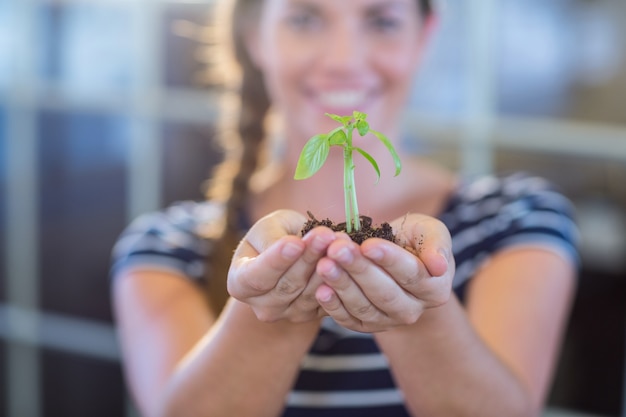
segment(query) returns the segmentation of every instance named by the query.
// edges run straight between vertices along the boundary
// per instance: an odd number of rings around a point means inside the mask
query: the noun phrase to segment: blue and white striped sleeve
[[[499,249],[530,245],[547,249],[557,253],[576,265],[580,264],[578,248],[580,239],[579,232],[575,219],[575,209],[571,201],[558,191],[548,182],[543,179],[535,177],[511,177],[504,180],[502,192],[504,198],[507,202],[502,208],[498,216],[509,224],[508,230],[502,236],[496,244]]]
[[[213,222],[220,221],[221,207],[209,202],[182,202],[173,205],[166,210],[144,214],[135,219],[121,234],[112,251],[112,259],[111,276],[115,277],[131,270],[157,270],[171,272],[182,275],[198,283],[205,283],[206,258],[212,242],[202,236],[202,230]]]
[[[578,228],[575,221],[575,210],[573,204],[546,180],[520,173],[504,177],[487,177],[467,183],[460,188],[450,209],[441,216],[451,232],[453,250],[457,264],[454,284],[455,288],[460,287],[474,276],[477,270],[497,252],[523,247],[543,248],[559,255],[579,267],[580,261],[578,247],[580,238]]]

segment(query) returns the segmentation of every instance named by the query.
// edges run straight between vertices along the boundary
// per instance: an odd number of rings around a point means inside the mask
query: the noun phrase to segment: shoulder
[[[112,251],[112,266],[111,273],[112,278],[129,269],[153,269],[176,272],[196,281],[204,280],[205,259],[212,243],[211,237],[219,233],[223,211],[223,205],[213,202],[198,202],[187,201],[176,203],[163,210],[143,214],[130,223],[119,237]]]
[[[465,281],[479,265],[498,251],[519,246],[528,246],[539,247],[556,252],[575,264],[579,264],[578,249],[578,230],[575,219],[575,208],[571,201],[561,193],[555,185],[542,178],[522,173],[503,176],[489,176],[461,181],[441,218],[449,229],[453,240],[453,250],[459,266],[460,280]]]
[[[442,216],[449,228],[461,228],[474,225],[486,219],[494,218],[528,221],[530,215],[540,213],[546,216],[551,214],[563,216],[563,220],[567,219],[574,220],[575,216],[575,209],[570,200],[566,197],[550,182],[540,177],[532,176],[522,173],[503,176],[487,176],[461,181],[450,200],[448,205]]]

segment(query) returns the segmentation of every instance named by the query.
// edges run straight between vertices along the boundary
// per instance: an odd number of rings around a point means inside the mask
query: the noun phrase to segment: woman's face
[[[408,96],[423,44],[423,23],[416,0],[265,0],[257,30],[251,32],[248,41],[253,58],[264,74],[266,85],[274,107],[284,115],[288,134],[307,137],[336,128],[336,123],[326,117],[325,113],[348,115],[357,110],[367,113],[373,129],[392,134],[399,114]]]

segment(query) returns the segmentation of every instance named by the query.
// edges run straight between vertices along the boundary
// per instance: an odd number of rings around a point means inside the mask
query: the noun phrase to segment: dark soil
[[[361,222],[361,229],[357,231],[353,231],[349,233],[346,232],[346,222],[336,223],[329,219],[317,220],[311,212],[307,212],[309,219],[304,225],[301,231],[302,236],[312,229],[318,226],[324,226],[329,228],[334,231],[344,232],[348,234],[355,243],[360,244],[368,238],[378,238],[385,239],[392,242],[395,242],[395,236],[389,223],[385,222],[378,226],[372,226],[372,218],[365,216],[360,216]]]

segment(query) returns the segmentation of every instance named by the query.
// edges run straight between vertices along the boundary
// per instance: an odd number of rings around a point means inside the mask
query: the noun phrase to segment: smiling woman
[[[129,226],[114,249],[113,294],[128,381],[141,411],[148,416],[222,415],[227,416],[529,416],[539,414],[547,392],[573,290],[577,260],[576,231],[570,203],[544,180],[523,174],[466,179],[400,148],[400,117],[436,19],[427,3],[410,0],[238,0],[220,2],[223,9],[217,20],[227,36],[218,45],[231,48],[232,65],[224,68],[226,105],[220,134],[227,156],[212,178],[207,201],[179,203],[162,212],[146,214]],[[329,151],[325,166],[303,182],[291,179],[304,143],[317,133],[330,131],[337,125],[324,114],[352,115],[354,109],[367,113],[369,122],[387,137],[403,162],[403,176],[382,175],[373,193],[377,172],[394,173],[396,160],[375,140],[363,142],[362,151],[381,164],[376,170],[357,170],[360,204],[367,216],[388,221],[409,250],[376,237],[357,245],[344,234],[319,226],[299,236],[307,210],[328,218],[343,217],[343,186],[336,178],[344,163],[342,152]],[[263,176],[269,146],[278,143],[282,149],[271,176]]]

